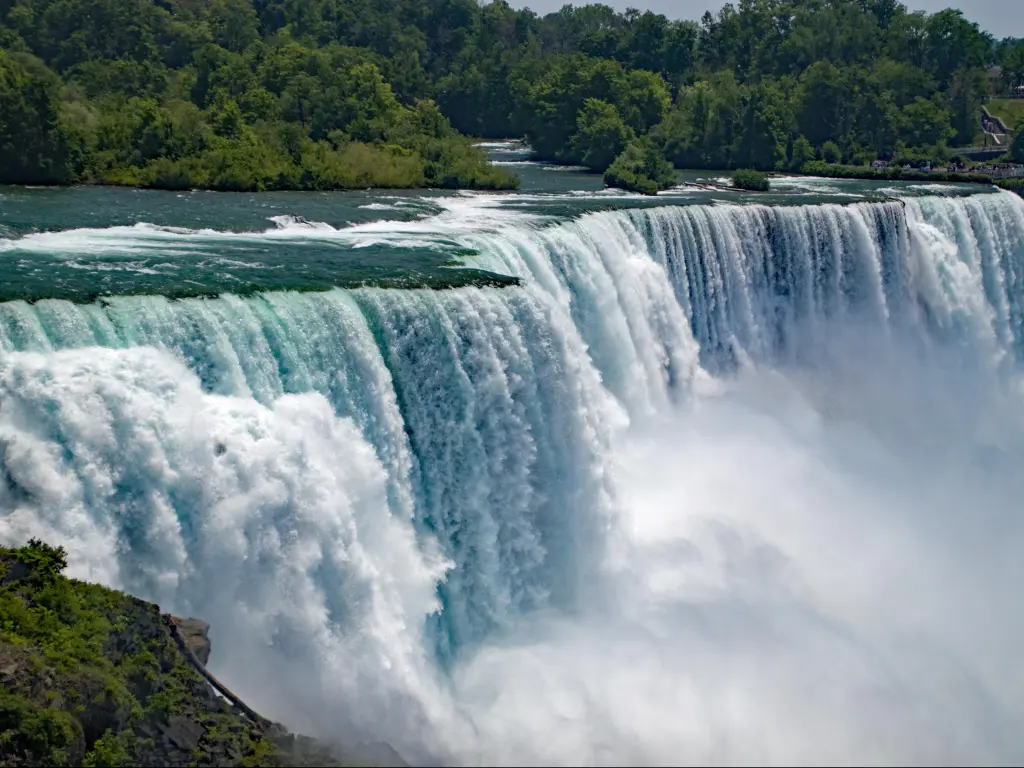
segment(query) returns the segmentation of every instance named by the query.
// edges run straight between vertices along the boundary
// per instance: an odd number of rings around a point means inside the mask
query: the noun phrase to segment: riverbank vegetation
[[[489,165],[465,137],[526,137],[541,159],[609,171],[622,153],[630,153],[608,179],[627,181],[642,146],[652,148],[677,168],[799,170],[809,161],[862,165],[880,157],[912,153],[944,158],[951,146],[970,145],[979,133],[979,111],[989,92],[988,65],[1000,64],[1000,82],[1024,81],[1024,40],[996,41],[954,9],[930,14],[912,12],[895,0],[746,0],[692,22],[634,10],[619,13],[604,5],[567,6],[545,17],[500,0],[481,5],[471,0],[59,0],[1,0],[0,13],[0,181],[42,183],[102,182],[176,188],[198,186],[222,189],[327,189],[374,186],[508,187],[512,176]]]
[[[737,188],[750,191],[768,191],[770,188],[770,182],[767,176],[763,173],[750,169],[741,169],[734,172],[731,179],[732,185]]]
[[[639,140],[631,143],[619,154],[604,173],[604,182],[609,186],[649,195],[653,195],[674,185],[676,178],[675,169],[649,140]]]
[[[334,45],[312,50],[296,44],[249,51],[248,57],[209,43],[193,51],[193,64],[176,70],[150,58],[159,48],[153,39],[160,28],[150,28],[133,19],[162,19],[169,24],[166,56],[185,56],[177,47],[188,45],[174,35],[210,33],[206,23],[194,29],[168,20],[166,10],[144,3],[72,1],[76,17],[87,29],[66,28],[70,40],[36,43],[52,56],[48,62],[33,54],[21,38],[0,53],[0,183],[61,184],[90,182],[171,189],[205,188],[223,190],[390,188],[418,187],[508,189],[519,183],[513,175],[489,163],[484,153],[455,131],[433,101],[418,98],[402,104],[367,52]],[[125,47],[143,50],[142,60],[103,57],[103,51]],[[110,19],[110,29],[88,28],[94,16]],[[76,62],[58,75],[60,61]],[[0,27],[0,39],[11,40],[11,32]],[[17,11],[30,12],[29,6],[15,6],[8,18]]]

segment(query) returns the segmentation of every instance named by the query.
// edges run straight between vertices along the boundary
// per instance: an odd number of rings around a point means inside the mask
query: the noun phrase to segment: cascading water
[[[520,287],[277,293],[170,301],[158,296],[122,296],[84,305],[58,300],[0,303],[0,540],[39,535],[69,548],[73,573],[213,621],[214,670],[267,715],[321,735],[387,740],[411,759],[463,762],[666,763],[1020,760],[1024,747],[1012,724],[1024,711],[1024,665],[1014,662],[1010,639],[1024,624],[1019,610],[972,611],[975,630],[949,624],[971,589],[999,590],[1023,574],[1001,548],[981,567],[950,543],[981,547],[1024,542],[1011,510],[1021,488],[1011,469],[1024,454],[1015,379],[1024,333],[1024,203],[1008,193],[847,205],[670,207],[602,212],[555,224],[507,216],[490,230],[447,235],[476,253],[470,265],[521,277]],[[914,600],[933,576],[949,600]],[[1002,534],[980,533],[958,514],[979,503],[973,523]],[[416,238],[418,225],[396,225],[396,239]],[[377,223],[369,236],[387,242],[386,226]]]
[[[1011,353],[1022,328],[1016,297],[1021,266],[1021,202],[1015,195],[999,194],[958,198],[922,198],[896,202],[779,207],[757,206],[692,206],[591,214],[572,224],[538,232],[524,230],[479,242],[479,249],[494,256],[484,261],[489,267],[532,276],[539,284],[570,292],[573,316],[599,362],[607,344],[596,333],[608,333],[608,323],[592,322],[612,296],[621,304],[612,310],[632,318],[643,312],[671,319],[663,294],[670,286],[700,346],[702,364],[712,368],[736,363],[738,356],[768,363],[793,360],[797,355],[816,360],[828,335],[849,322],[868,323],[877,334],[904,330],[941,343],[951,334],[971,343]],[[676,335],[661,329],[677,325],[674,319],[664,322],[642,352],[677,348]]]

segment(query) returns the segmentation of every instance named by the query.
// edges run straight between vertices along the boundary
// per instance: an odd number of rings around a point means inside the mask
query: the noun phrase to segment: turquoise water
[[[0,300],[58,298],[84,303],[115,295],[213,296],[224,292],[243,294],[269,290],[316,290],[363,285],[389,287],[487,285],[509,285],[515,280],[478,267],[462,236],[469,232],[493,232],[513,224],[539,228],[594,211],[753,201],[773,205],[880,200],[897,193],[911,196],[929,193],[929,185],[888,185],[880,183],[801,179],[776,181],[777,193],[757,195],[682,187],[651,198],[604,189],[599,175],[524,160],[529,151],[517,144],[495,142],[491,156],[520,173],[523,183],[520,192],[500,194],[416,192],[366,192],[241,194],[198,191],[182,193],[110,188],[0,188],[0,258],[3,267]],[[977,192],[969,186],[940,185],[944,196]],[[714,180],[714,174],[683,174],[680,182]]]

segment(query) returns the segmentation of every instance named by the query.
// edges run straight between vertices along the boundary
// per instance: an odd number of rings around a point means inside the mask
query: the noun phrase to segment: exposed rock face
[[[82,765],[175,767],[180,766],[319,766],[405,764],[389,747],[381,761],[344,750],[341,756],[318,741],[289,733],[284,727],[265,720],[228,691],[229,701],[216,694],[208,679],[226,691],[204,668],[210,656],[209,625],[197,619],[177,619],[160,613],[158,606],[115,591],[62,577],[63,552],[34,541],[21,550],[0,549],[0,669],[0,766]]]
[[[209,624],[201,620],[193,618],[183,619],[171,616],[171,620],[176,623],[178,631],[187,646],[196,656],[203,665],[208,664],[211,650],[211,644],[208,638]]]

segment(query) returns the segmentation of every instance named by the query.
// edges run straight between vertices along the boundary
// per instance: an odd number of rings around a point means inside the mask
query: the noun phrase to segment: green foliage
[[[43,703],[30,701],[27,697],[7,691],[0,691],[0,758],[5,753],[28,753],[40,764],[59,765],[70,763],[74,758],[76,744],[82,740],[82,726],[68,713],[47,706]]]
[[[799,171],[805,164],[814,160],[815,158],[814,148],[806,138],[799,136],[793,143],[792,148],[790,152],[788,165],[791,170]]]
[[[586,97],[611,103],[640,137],[646,132],[627,118],[616,86],[622,80],[615,66],[648,68],[673,86],[673,102],[648,135],[678,168],[798,168],[831,141],[824,155],[865,162],[891,154],[902,147],[928,152],[949,142],[971,143],[984,93],[985,68],[996,54],[990,40],[956,10],[933,15],[911,13],[899,2],[749,0],[703,17],[699,29],[672,25],[650,13],[629,12],[620,16],[603,6],[567,7],[540,20],[541,52],[526,44],[511,82],[521,126],[542,157],[579,160],[581,142],[570,127],[583,112]],[[686,44],[666,57],[665,42],[671,37]]]
[[[40,583],[47,584],[52,583],[63,571],[67,566],[67,554],[63,547],[52,547],[41,541],[33,538],[20,551],[18,560],[27,567],[33,579]]]
[[[571,141],[574,156],[581,163],[594,171],[603,172],[635,137],[633,130],[624,123],[613,105],[598,99],[591,98],[586,100],[577,117],[577,130]]]
[[[808,175],[850,179],[924,181],[959,183],[976,183],[993,184],[991,176],[979,173],[963,172],[926,172],[915,169],[905,169],[897,164],[886,168],[871,168],[862,166],[840,165],[830,165],[820,161],[812,161],[802,165],[801,172]],[[1009,179],[994,182],[1000,186]]]
[[[955,134],[950,122],[950,112],[933,101],[918,96],[915,101],[903,107],[903,129],[902,133],[904,140],[909,146],[918,147],[925,147],[943,145]]]
[[[1024,163],[1024,125],[1021,125],[1014,136],[1010,147],[1009,156],[1011,161],[1017,163]]]
[[[128,749],[131,743],[131,734],[125,730],[118,734],[109,729],[101,737],[94,742],[92,748],[84,757],[82,764],[83,768],[118,768],[133,765]]]
[[[671,163],[667,161],[656,146],[648,140],[640,140],[632,143],[618,156],[604,174],[604,181],[609,186],[654,196],[659,190],[670,188],[675,182],[676,176]]]
[[[979,132],[979,109],[990,93],[1024,83],[1024,40],[995,41],[954,9],[931,14],[911,12],[897,0],[744,0],[703,16],[699,24],[632,9],[619,14],[606,5],[566,6],[543,17],[500,0],[481,5],[472,0],[314,0],[308,4],[282,0],[161,0],[9,0],[0,7],[0,182],[65,183],[83,181],[226,189],[338,188],[347,184],[514,187],[513,177],[489,166],[459,133],[490,137],[525,136],[541,158],[605,169],[634,138],[648,137],[678,168],[799,168],[813,155],[833,157],[830,141],[847,161],[864,162],[900,151],[941,154],[943,147],[972,144]],[[992,63],[1003,68],[991,85],[985,72]]]
[[[821,145],[820,152],[822,161],[829,164],[836,164],[842,161],[842,153],[838,145],[832,141],[826,141]]]
[[[768,177],[764,174],[752,169],[741,169],[734,172],[731,179],[733,186],[741,189],[755,191],[768,191],[770,187],[770,183]]]
[[[575,55],[550,57],[540,60],[538,72],[529,71],[523,66],[512,74],[512,86],[516,97],[519,120],[527,139],[540,155],[551,159],[569,161],[576,159],[573,150],[572,139],[579,129],[578,116],[591,100],[597,100],[615,108],[623,123],[636,133],[643,134],[661,120],[670,103],[668,88],[660,76],[649,72],[624,70],[618,62]],[[592,103],[584,119],[588,121],[599,118]]]
[[[75,170],[72,166],[69,136],[60,114],[57,78],[43,66],[28,68],[23,57],[0,50],[0,183],[60,184],[73,180]]]
[[[419,186],[511,188],[518,184],[514,176],[487,163],[485,154],[459,135],[433,103],[418,99],[400,100],[385,75],[391,64],[371,50],[344,45],[330,32],[317,39],[270,34],[266,20],[250,0],[216,0],[204,6],[176,2],[162,6],[139,0],[44,0],[31,6],[0,7],[0,40],[16,41],[39,57],[0,51],[0,182],[55,183],[86,181],[180,189],[199,187],[226,190]]]
[[[1024,178],[1008,178],[1004,179],[1000,179],[995,182],[997,186],[1007,190],[1013,191],[1024,197]]]

